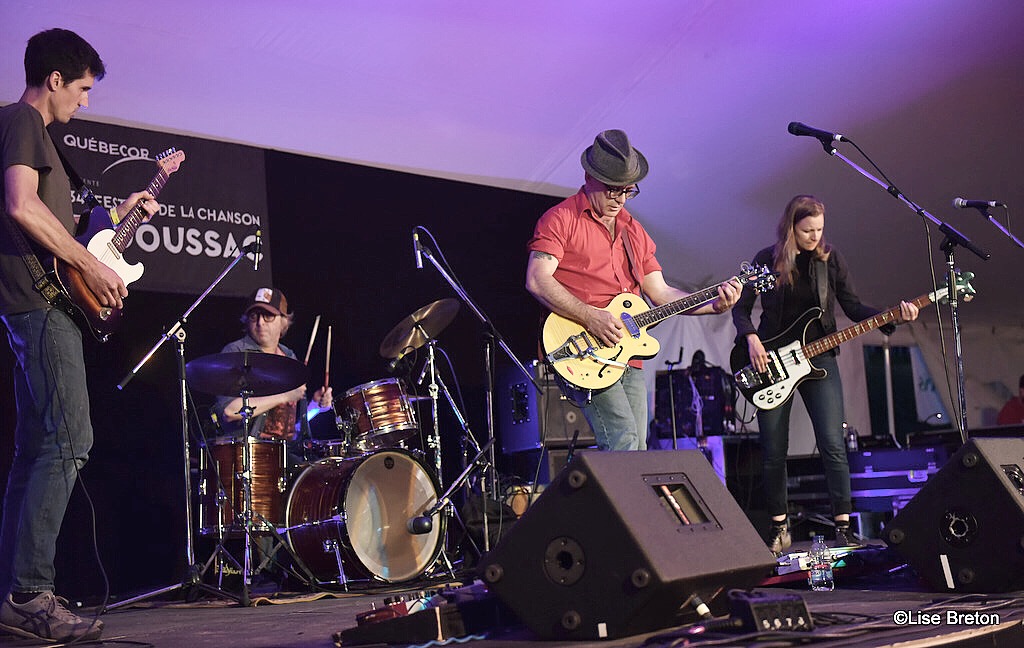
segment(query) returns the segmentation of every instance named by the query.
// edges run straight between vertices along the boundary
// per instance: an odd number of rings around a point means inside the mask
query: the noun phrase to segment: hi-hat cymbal
[[[243,351],[206,355],[186,363],[186,377],[189,384],[194,388],[205,393],[216,395],[232,395],[267,396],[289,391],[305,383],[307,379],[307,367],[300,362],[284,356],[253,351]]]
[[[380,347],[380,355],[385,358],[393,359],[422,346],[439,335],[453,320],[460,307],[460,303],[455,298],[445,298],[424,306],[397,324],[386,336]]]

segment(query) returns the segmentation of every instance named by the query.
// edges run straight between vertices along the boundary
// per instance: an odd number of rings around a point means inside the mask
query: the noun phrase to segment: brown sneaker
[[[787,549],[792,545],[792,540],[787,522],[777,523],[772,521],[770,529],[770,534],[767,543],[768,547],[776,556],[780,556]]]
[[[103,624],[100,620],[85,619],[70,612],[52,592],[47,591],[40,593],[33,599],[23,604],[14,603],[10,594],[0,604],[0,629],[18,636],[50,642],[64,642],[78,639],[89,640],[100,639]]]

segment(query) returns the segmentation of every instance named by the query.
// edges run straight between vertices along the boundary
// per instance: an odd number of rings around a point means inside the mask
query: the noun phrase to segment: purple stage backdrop
[[[77,119],[66,125],[56,124],[50,128],[53,139],[105,209],[113,208],[132,192],[146,187],[158,172],[155,157],[171,148],[185,152],[185,159],[169,179],[158,197],[162,210],[149,222],[141,225],[125,255],[128,262],[143,262],[146,272],[128,289],[191,294],[199,294],[260,230],[263,238],[263,254],[258,271],[254,272],[251,254],[227,275],[214,294],[225,296],[244,296],[260,285],[271,285],[270,235],[263,150],[252,147]]]

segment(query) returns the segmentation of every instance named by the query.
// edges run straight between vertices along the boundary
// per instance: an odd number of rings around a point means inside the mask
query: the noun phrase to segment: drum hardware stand
[[[449,270],[435,258],[435,253],[428,247],[420,242],[420,232],[436,244],[432,235],[426,228],[418,225],[413,228],[413,245],[417,268],[422,267],[422,259],[427,259],[449,284],[462,301],[467,305],[486,328],[485,357],[487,426],[488,440],[493,442],[495,435],[493,409],[494,375],[492,341],[496,342],[524,376],[533,384],[538,394],[542,394],[543,390],[533,373],[528,370],[512,351],[493,323],[474,302]],[[489,539],[487,505],[488,493],[492,494],[494,499],[498,498],[497,478],[494,445],[488,443],[488,466],[490,470],[489,489],[486,468],[481,480],[482,492],[485,504],[483,508],[484,550],[489,551]]]
[[[436,363],[436,351],[437,341],[432,338],[427,341],[427,357],[417,383],[422,384],[423,380],[429,375],[428,391],[431,405],[433,432],[427,435],[426,443],[434,454],[436,476],[439,487],[443,487],[441,441],[439,427],[439,393],[443,392],[455,417],[463,430],[463,441],[468,440],[479,453],[480,447],[472,433],[465,418],[437,370]],[[409,531],[415,533],[428,533],[432,527],[432,516],[450,503],[451,494],[466,483],[471,472],[467,467],[456,481],[454,487],[449,487],[445,497],[438,500],[445,503],[439,507],[432,507],[430,515],[425,516],[429,527],[421,531]],[[454,570],[450,559],[447,554],[447,538],[442,542],[442,549],[439,555],[446,565],[450,574],[454,579]],[[465,531],[465,526],[452,505],[452,513]],[[479,554],[479,550],[474,544],[474,548]],[[476,465],[475,460],[472,467]]]
[[[462,487],[477,468],[487,469],[489,465],[485,455],[490,451],[495,440],[492,438],[481,448],[460,474],[431,507],[424,511],[422,515],[410,519],[407,523],[407,529],[414,535],[429,533],[433,528],[433,518],[442,510],[449,507],[454,508],[451,501],[454,493]],[[443,558],[450,576],[455,579],[453,566],[445,551],[442,550],[439,555],[439,559]],[[467,531],[467,537],[479,556],[481,552]]]
[[[107,606],[107,610],[115,609],[181,589],[185,590],[197,587],[202,590],[241,602],[239,598],[219,588],[214,588],[202,582],[200,566],[196,563],[193,538],[191,497],[192,493],[190,469],[188,387],[186,379],[184,342],[186,337],[185,324],[191,314],[246,254],[253,254],[258,263],[261,247],[261,232],[257,231],[253,242],[242,247],[231,261],[213,281],[167,330],[144,356],[117,385],[117,389],[123,391],[126,386],[164,343],[172,339],[176,340],[183,466],[185,514],[185,546],[186,574],[181,581]]]

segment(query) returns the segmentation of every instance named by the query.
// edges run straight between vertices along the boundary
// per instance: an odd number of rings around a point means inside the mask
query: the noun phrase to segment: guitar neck
[[[814,341],[802,347],[801,351],[807,359],[826,352],[850,340],[887,324],[896,322],[900,315],[900,306],[895,306],[868,319]],[[936,300],[936,293],[929,293],[918,297],[911,302],[920,309]]]
[[[716,299],[718,287],[723,284],[719,284],[706,288],[682,298],[650,309],[634,317],[634,321],[641,327],[647,327],[680,313],[695,309]]]
[[[123,253],[133,239],[136,231],[148,215],[142,205],[140,200],[128,213],[116,227],[116,232],[111,239],[111,243],[118,251]],[[158,197],[170,175],[165,170],[161,169],[148,185],[146,189],[154,198]]]

